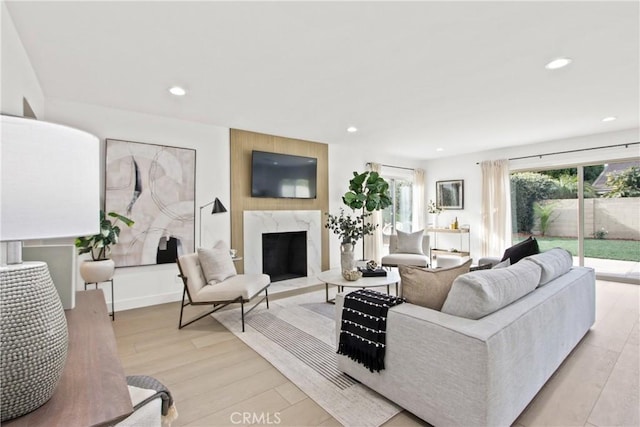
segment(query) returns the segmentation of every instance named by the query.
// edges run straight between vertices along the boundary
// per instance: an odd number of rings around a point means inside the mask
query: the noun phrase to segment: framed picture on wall
[[[136,223],[131,228],[119,224],[121,231],[118,244],[113,246],[111,257],[117,267],[136,266],[173,263],[179,255],[195,251],[195,181],[196,151],[192,149],[110,139],[106,139],[105,192],[105,212],[114,211],[131,219]]]
[[[459,210],[464,208],[464,180],[449,180],[445,181],[436,181],[436,205],[438,208],[452,210]]]

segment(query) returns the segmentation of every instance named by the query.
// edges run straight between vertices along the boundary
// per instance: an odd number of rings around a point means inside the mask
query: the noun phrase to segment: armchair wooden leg
[[[266,306],[268,310],[269,308],[268,291],[266,287],[265,290],[265,294]]]

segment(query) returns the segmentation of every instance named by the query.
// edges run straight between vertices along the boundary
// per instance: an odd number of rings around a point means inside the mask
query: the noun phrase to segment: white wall
[[[196,221],[195,225],[196,243],[198,238],[198,208],[218,197],[228,209],[230,201],[230,181],[229,128],[208,125],[99,106],[47,98],[46,111],[47,120],[78,128],[98,136],[101,141],[101,168],[104,168],[104,139],[109,138],[196,149]],[[118,268],[114,277],[116,311],[132,308],[179,300],[182,294],[182,282],[177,278],[178,271],[175,264]],[[230,218],[228,213],[210,215],[210,207],[203,210],[203,246],[212,246],[220,239],[230,244]],[[78,278],[79,287],[83,286],[82,278]],[[104,179],[104,170],[101,170],[101,179]],[[100,198],[104,202],[104,191]],[[64,201],[63,194],[60,202]]]
[[[346,207],[342,201],[342,197],[348,190],[349,182],[353,177],[353,172],[363,172],[367,170],[366,163],[371,162],[395,166],[411,168],[419,168],[424,166],[422,161],[417,159],[383,156],[373,151],[368,151],[356,150],[351,147],[343,145],[329,144],[329,205],[331,214],[337,214],[340,208],[345,208],[346,212],[350,212],[350,208]],[[330,268],[336,268],[340,266],[340,244],[338,236],[330,232]],[[355,253],[359,260],[362,256],[362,239],[356,244]]]
[[[480,167],[477,163],[481,161],[537,155],[556,152],[636,142],[640,140],[638,128],[625,131],[613,132],[512,147],[498,150],[490,150],[459,156],[435,159],[424,162],[422,166],[426,172],[426,200],[435,199],[435,191],[436,181],[441,180],[464,179],[464,210],[445,211],[440,215],[439,222],[441,226],[447,224],[457,216],[460,224],[471,224],[471,256],[477,260],[482,252],[479,232],[481,223],[481,174]],[[534,168],[551,168],[588,162],[599,163],[605,160],[614,160],[640,156],[640,147],[636,146],[588,151],[510,161],[511,171]],[[440,244],[439,236],[439,246],[447,247],[447,243]],[[451,242],[450,246],[455,246],[455,242]]]
[[[39,119],[44,119],[44,95],[37,77],[15,27],[4,0],[0,5],[1,35],[0,53],[1,57],[1,78],[0,82],[1,102],[1,113],[22,116],[23,112],[23,97],[27,99],[34,112]]]

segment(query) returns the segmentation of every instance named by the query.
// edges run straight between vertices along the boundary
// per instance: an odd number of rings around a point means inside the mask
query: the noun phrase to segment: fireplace
[[[248,274],[258,274],[268,271],[263,268],[263,234],[302,232],[306,234],[304,249],[299,248],[300,254],[304,250],[306,255],[305,263],[307,271],[302,271],[296,279],[287,280],[287,284],[293,285],[298,282],[307,282],[308,278],[313,278],[321,272],[321,250],[322,244],[321,239],[322,219],[321,212],[317,210],[283,211],[244,211],[243,242],[244,272]],[[301,256],[297,252],[296,257]]]
[[[262,233],[262,263],[263,273],[267,274],[271,277],[271,281],[274,282],[307,276],[307,231],[298,231],[296,232],[286,232]]]

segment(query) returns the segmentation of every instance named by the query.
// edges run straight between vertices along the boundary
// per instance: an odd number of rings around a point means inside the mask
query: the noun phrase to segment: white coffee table
[[[321,272],[317,277],[317,278],[325,284],[326,298],[326,303],[335,303],[335,298],[329,300],[329,294],[328,290],[330,285],[338,287],[338,292],[344,291],[344,288],[359,288],[363,289],[368,288],[386,286],[387,288],[387,292],[389,295],[389,286],[394,283],[396,287],[396,296],[398,292],[398,285],[400,278],[397,268],[393,268],[387,269],[387,276],[369,277],[362,277],[355,281],[349,281],[344,278],[341,273],[341,269],[337,268]]]

